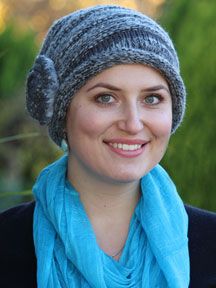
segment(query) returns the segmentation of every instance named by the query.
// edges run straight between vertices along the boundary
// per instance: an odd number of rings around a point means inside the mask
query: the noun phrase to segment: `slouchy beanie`
[[[40,124],[48,126],[49,133],[53,141],[60,146],[63,136],[67,109],[75,93],[92,77],[96,75],[105,69],[120,64],[141,63],[154,68],[159,71],[168,83],[170,89],[172,100],[172,112],[173,116],[172,129],[172,134],[177,129],[181,122],[185,111],[185,101],[186,95],[184,83],[180,75],[179,62],[173,43],[168,35],[161,26],[152,19],[137,11],[122,7],[111,5],[99,5],[90,8],[79,10],[61,18],[53,23],[42,45],[42,47],[28,75],[26,93],[26,102],[27,108],[31,116],[40,122]]]

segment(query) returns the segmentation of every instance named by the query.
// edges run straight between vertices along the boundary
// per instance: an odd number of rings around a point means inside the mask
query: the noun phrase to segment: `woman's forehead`
[[[101,87],[109,88],[113,90],[120,90],[125,87],[130,86],[135,86],[142,89],[161,84],[169,90],[167,82],[163,76],[155,69],[146,65],[140,64],[123,64],[119,65],[116,65],[110,68],[108,68],[99,73],[87,81],[83,88],[87,91]]]

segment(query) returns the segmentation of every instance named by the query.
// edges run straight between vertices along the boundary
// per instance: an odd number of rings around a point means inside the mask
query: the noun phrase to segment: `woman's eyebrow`
[[[87,92],[88,92],[93,89],[95,88],[102,87],[100,88],[105,88],[116,91],[120,91],[121,89],[117,87],[107,83],[100,82],[93,86],[88,89],[87,88]]]
[[[146,88],[141,90],[143,92],[151,92],[163,89],[164,90],[166,90],[170,95],[170,90],[165,86],[161,84],[161,85],[154,86]]]
[[[87,93],[88,92],[94,89],[99,87],[101,88],[105,88],[116,91],[121,91],[122,89],[110,84],[101,82],[99,83],[98,83],[87,89]],[[168,88],[166,86],[162,85],[155,85],[157,86],[153,86],[146,88],[142,89],[141,92],[152,92],[163,89],[164,90],[166,90],[170,95],[170,92]]]

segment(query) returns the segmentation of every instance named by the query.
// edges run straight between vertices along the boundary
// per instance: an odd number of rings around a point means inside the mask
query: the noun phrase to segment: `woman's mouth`
[[[139,140],[127,140],[121,141],[123,140],[117,141],[118,140],[114,140],[110,141],[106,141],[105,143],[107,144],[111,151],[117,154],[122,157],[127,158],[131,158],[136,157],[142,154],[146,145],[148,142],[149,141]]]

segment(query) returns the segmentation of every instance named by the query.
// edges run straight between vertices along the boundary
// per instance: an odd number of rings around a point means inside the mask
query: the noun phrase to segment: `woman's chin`
[[[116,173],[115,175],[111,175],[108,177],[110,182],[118,184],[129,183],[139,181],[143,176],[143,174],[139,173],[133,173],[125,172],[123,173]]]

